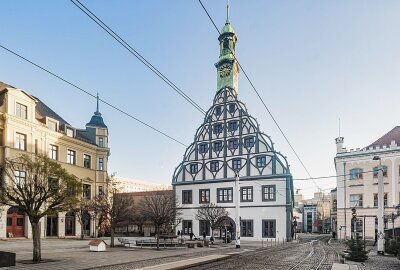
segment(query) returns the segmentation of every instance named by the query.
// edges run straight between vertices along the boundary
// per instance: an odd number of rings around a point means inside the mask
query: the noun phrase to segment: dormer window
[[[57,122],[50,120],[48,120],[48,125],[47,125],[50,130],[57,131]]]
[[[74,137],[74,130],[72,128],[66,127],[66,135],[69,137]]]
[[[27,106],[24,105],[17,102],[16,105],[16,116],[24,119],[27,119]]]

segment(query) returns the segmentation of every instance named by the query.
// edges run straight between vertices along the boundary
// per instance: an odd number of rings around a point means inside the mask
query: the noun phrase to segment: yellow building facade
[[[12,158],[22,154],[40,154],[48,156],[62,165],[67,171],[80,179],[82,183],[84,197],[91,199],[105,190],[107,178],[107,168],[110,151],[108,144],[108,129],[103,120],[97,104],[97,110],[83,129],[73,127],[38,98],[21,89],[0,82],[0,164],[7,158]],[[81,226],[76,216],[71,212],[61,212],[56,215],[44,217],[41,221],[41,237],[81,237]],[[2,207],[0,215],[0,238],[15,237],[32,237],[29,221],[23,213],[19,212],[17,207]],[[83,233],[88,236],[93,236],[96,232],[96,217],[91,213],[86,212]]]

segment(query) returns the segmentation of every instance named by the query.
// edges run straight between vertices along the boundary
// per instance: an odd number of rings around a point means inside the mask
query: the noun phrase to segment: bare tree
[[[114,246],[115,227],[117,223],[126,220],[130,220],[133,214],[134,210],[134,201],[130,194],[126,193],[121,193],[117,183],[114,177],[110,177],[107,181],[106,190],[105,194],[99,195],[95,197],[94,202],[94,210],[100,215],[100,219],[103,224],[108,224],[110,228],[111,238],[111,246]]]
[[[81,227],[81,232],[80,239],[83,240],[84,238],[86,225],[91,221],[87,218],[90,211],[94,209],[94,205],[92,201],[87,199],[88,198],[80,197],[78,204],[77,202],[77,207],[73,210]]]
[[[155,227],[157,238],[157,249],[159,249],[160,228],[170,226],[174,224],[176,219],[181,215],[181,211],[179,208],[178,201],[176,197],[172,191],[155,191],[151,194],[146,196],[140,201],[139,206],[139,211],[146,217],[148,221],[152,222]]]
[[[147,220],[147,218],[140,209],[140,205],[139,203],[135,203],[137,206],[134,210],[132,218],[132,222],[136,225],[138,226],[138,229],[141,236],[143,233],[143,226]]]
[[[80,192],[81,186],[76,177],[70,174],[59,164],[51,160],[47,156],[37,155],[32,156],[22,155],[13,159],[6,159],[3,167],[6,177],[1,185],[0,202],[9,206],[16,206],[28,216],[32,228],[33,244],[33,262],[41,262],[40,223],[38,223],[43,216],[55,214],[62,211],[67,211],[73,208],[77,202],[76,193]]]
[[[210,204],[205,204],[200,206],[200,209],[199,207],[195,216],[197,220],[202,220],[208,223],[211,229],[211,237],[213,237],[213,232],[217,227],[221,226],[228,216],[228,213],[225,208],[217,205],[213,203],[208,203]]]

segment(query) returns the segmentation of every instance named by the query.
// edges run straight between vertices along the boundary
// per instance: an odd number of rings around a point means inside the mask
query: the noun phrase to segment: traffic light
[[[354,208],[352,208],[352,218],[354,219],[358,218],[357,217],[356,209]]]

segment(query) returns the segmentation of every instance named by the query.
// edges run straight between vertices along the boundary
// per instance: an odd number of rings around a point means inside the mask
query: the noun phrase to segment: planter
[[[13,253],[0,251],[0,267],[4,267],[15,266],[16,264],[16,253]]]

